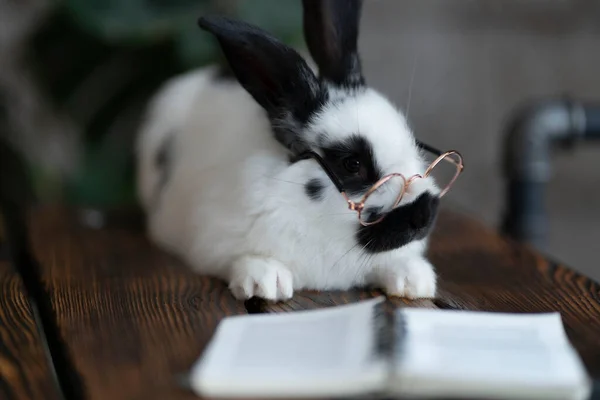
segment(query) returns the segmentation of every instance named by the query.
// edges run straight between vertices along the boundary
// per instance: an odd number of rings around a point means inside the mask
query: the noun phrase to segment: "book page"
[[[374,338],[373,323],[373,307],[384,299],[375,299],[353,304],[316,310],[264,315],[238,316],[228,318],[221,322],[207,350],[193,368],[190,381],[195,391],[204,396],[314,396],[349,394],[380,387],[385,380],[384,366],[373,357]]]
[[[574,399],[585,398],[588,388],[587,376],[577,355],[571,346],[565,333],[559,313],[535,314],[506,314],[463,311],[406,309],[401,311],[397,329],[401,337],[396,356],[396,373],[391,383],[396,391],[413,395],[453,395],[465,398],[483,396],[487,398],[547,398]]]

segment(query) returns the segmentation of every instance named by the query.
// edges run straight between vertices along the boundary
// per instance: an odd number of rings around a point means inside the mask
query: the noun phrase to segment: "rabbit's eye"
[[[360,162],[358,158],[354,157],[349,157],[345,159],[344,158],[343,164],[345,169],[349,172],[353,174],[359,173],[360,169]]]

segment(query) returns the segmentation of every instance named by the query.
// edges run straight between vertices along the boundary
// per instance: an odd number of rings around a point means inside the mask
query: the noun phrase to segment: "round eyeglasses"
[[[419,147],[437,156],[431,162],[423,174],[415,174],[408,178],[400,173],[392,173],[383,177],[370,187],[358,202],[352,201],[347,194],[340,180],[333,172],[319,155],[313,152],[307,152],[300,158],[314,158],[321,166],[335,185],[348,204],[349,209],[357,212],[359,221],[364,227],[381,222],[388,213],[398,206],[410,186],[417,180],[431,177],[440,191],[437,195],[441,198],[447,193],[462,171],[464,167],[462,156],[457,151],[451,150],[443,153],[421,142],[417,141]]]

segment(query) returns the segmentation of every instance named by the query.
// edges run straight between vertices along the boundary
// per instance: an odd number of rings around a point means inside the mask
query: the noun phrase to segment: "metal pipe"
[[[585,139],[600,139],[600,107],[586,105],[566,99],[553,99],[533,103],[517,111],[508,126],[508,132],[504,142],[503,157],[503,169],[506,187],[506,205],[501,228],[502,232],[518,240],[528,243],[541,250],[545,250],[548,224],[544,200],[546,185],[551,177],[551,163],[552,151],[556,148],[568,148]]]

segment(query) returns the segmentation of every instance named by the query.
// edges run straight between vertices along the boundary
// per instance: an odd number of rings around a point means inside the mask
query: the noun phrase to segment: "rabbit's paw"
[[[292,297],[293,293],[293,288],[292,275],[288,268],[278,261],[270,258],[257,256],[244,256],[235,261],[232,267],[232,274],[229,286],[230,290],[237,299],[244,300],[248,299],[254,296],[273,301],[286,300]]]
[[[387,294],[391,296],[404,297],[411,299],[422,298],[433,298],[436,292],[437,278],[433,267],[430,262],[421,257],[403,261],[396,265],[381,268],[377,272],[377,282]]]

